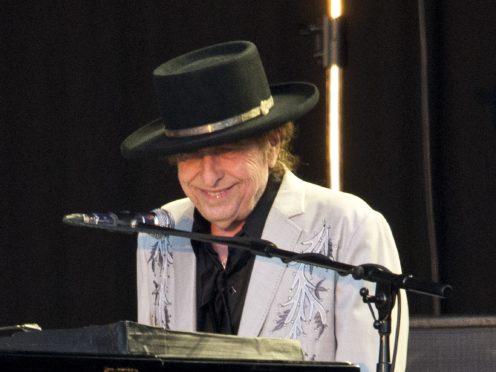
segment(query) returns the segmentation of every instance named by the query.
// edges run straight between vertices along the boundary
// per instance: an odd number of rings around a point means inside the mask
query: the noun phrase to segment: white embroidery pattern
[[[327,317],[326,310],[323,305],[320,293],[328,290],[323,285],[324,278],[314,284],[313,277],[314,266],[295,262],[296,268],[295,277],[292,284],[288,301],[282,304],[281,307],[286,309],[279,314],[274,331],[281,329],[287,325],[291,325],[286,337],[294,339],[304,334],[303,326],[314,318],[315,324],[315,329],[317,332],[316,339],[320,338],[322,334],[327,326]],[[320,231],[315,234],[312,238],[301,243],[305,248],[302,253],[318,253],[332,258],[332,244],[329,234],[330,227],[324,222]]]
[[[169,268],[173,262],[173,255],[171,251],[171,245],[168,237],[165,237],[156,241],[152,247],[148,261],[151,266],[153,274],[153,279],[154,289],[152,294],[154,298],[154,303],[152,313],[152,324],[161,327],[168,329],[170,328],[170,314],[168,308],[171,304],[171,303],[167,296],[168,282],[170,274],[169,273]]]

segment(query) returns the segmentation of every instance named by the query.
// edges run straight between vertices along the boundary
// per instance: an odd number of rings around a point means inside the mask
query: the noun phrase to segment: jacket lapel
[[[245,300],[244,309],[241,320],[238,335],[243,336],[259,336],[269,313],[287,266],[278,258],[272,258],[257,256],[251,276],[250,283]],[[290,218],[303,213],[303,200],[304,196],[302,187],[297,187],[298,179],[292,173],[287,172],[284,178],[267,219],[263,233],[262,238],[274,243],[278,248],[290,251],[294,251],[302,230]]]

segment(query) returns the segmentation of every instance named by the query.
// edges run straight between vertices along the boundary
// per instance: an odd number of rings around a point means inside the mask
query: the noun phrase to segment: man
[[[122,153],[126,158],[166,157],[177,165],[178,180],[187,198],[171,202],[162,207],[171,214],[177,229],[205,233],[223,237],[243,236],[268,240],[280,248],[294,252],[323,254],[337,261],[354,265],[378,263],[399,274],[401,269],[397,252],[388,224],[382,216],[357,197],[304,182],[292,173],[292,160],[288,145],[293,133],[293,121],[310,110],[319,98],[315,85],[299,82],[269,85],[255,45],[249,42],[230,42],[201,49],[176,58],[158,67],[154,72],[161,117],[130,135],[122,144]],[[183,331],[201,331],[253,336],[292,338],[300,340],[306,360],[346,360],[360,364],[363,370],[374,371],[378,356],[379,338],[368,307],[363,302],[358,290],[365,286],[373,290],[373,284],[355,280],[350,276],[341,277],[334,271],[295,262],[283,263],[280,259],[257,256],[250,252],[218,244],[207,244],[176,237],[158,239],[142,233],[138,239],[138,320],[142,323]],[[403,370],[406,357],[408,310],[404,301],[396,371]]]

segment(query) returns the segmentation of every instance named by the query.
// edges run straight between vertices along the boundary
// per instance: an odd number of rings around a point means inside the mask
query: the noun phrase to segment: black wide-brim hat
[[[260,134],[287,122],[297,119],[313,108],[318,101],[319,93],[317,88],[312,84],[304,82],[292,82],[269,85],[257,48],[253,43],[246,41],[235,41],[215,45],[194,51],[173,59],[159,66],[153,73],[161,117],[139,129],[126,138],[121,145],[121,151],[124,157],[131,159],[161,156],[193,151],[203,148],[233,142]]]

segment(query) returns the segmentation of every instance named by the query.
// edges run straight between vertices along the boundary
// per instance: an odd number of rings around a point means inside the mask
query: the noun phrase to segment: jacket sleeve
[[[379,332],[373,328],[374,320],[369,308],[363,301],[358,291],[363,287],[368,288],[371,296],[375,294],[375,284],[355,279],[350,276],[338,278],[335,297],[336,304],[335,311],[335,328],[337,343],[336,360],[349,360],[359,364],[362,371],[375,371],[379,355]],[[397,249],[389,226],[383,216],[377,212],[371,210],[352,223],[347,239],[342,241],[336,257],[338,261],[356,265],[368,263],[374,263],[384,266],[395,273],[402,273]],[[408,308],[405,294],[401,292],[401,317],[399,345],[396,361],[395,371],[404,371],[406,362],[406,353],[408,337]],[[398,324],[396,316],[397,303],[393,312],[392,329],[390,343],[392,357],[395,331]],[[376,311],[375,306],[371,305],[374,311]]]

